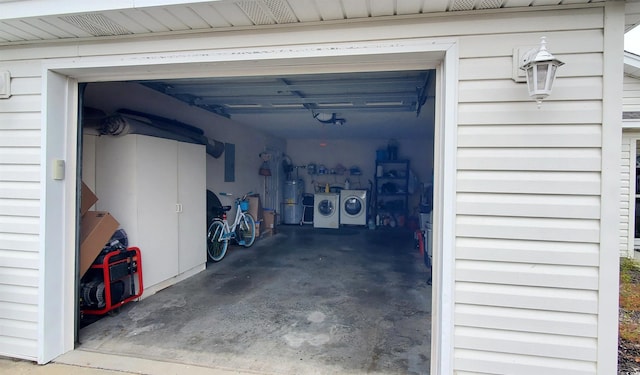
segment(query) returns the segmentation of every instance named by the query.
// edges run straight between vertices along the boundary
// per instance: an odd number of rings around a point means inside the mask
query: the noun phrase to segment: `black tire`
[[[221,239],[224,233],[224,223],[220,220],[214,220],[209,227],[207,233],[207,252],[210,259],[215,262],[218,262],[222,260],[226,254],[228,246],[228,239]]]
[[[243,247],[248,247],[252,246],[255,241],[255,221],[253,217],[249,213],[245,213],[243,217],[238,225],[238,239],[244,241]]]

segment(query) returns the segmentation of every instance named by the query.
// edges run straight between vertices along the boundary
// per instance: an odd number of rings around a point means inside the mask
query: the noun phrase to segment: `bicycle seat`
[[[222,210],[226,212],[231,210],[232,206],[222,206]]]

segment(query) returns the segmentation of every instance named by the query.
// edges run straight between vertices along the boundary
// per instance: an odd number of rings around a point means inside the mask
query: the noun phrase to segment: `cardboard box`
[[[109,212],[101,211],[89,211],[81,218],[80,237],[80,272],[81,278],[85,274],[112,236],[118,228],[119,224]]]
[[[82,181],[81,190],[81,215],[84,216],[89,210],[98,200],[96,196],[86,184]]]
[[[262,208],[261,203],[260,196],[256,194],[257,195],[253,195],[246,197],[249,202],[249,209],[248,211],[255,220],[257,221],[261,220],[263,215],[262,212]]]
[[[275,234],[275,219],[276,213],[274,210],[270,209],[265,209],[263,212],[263,219],[262,221],[263,225],[263,229],[262,229],[265,234]]]

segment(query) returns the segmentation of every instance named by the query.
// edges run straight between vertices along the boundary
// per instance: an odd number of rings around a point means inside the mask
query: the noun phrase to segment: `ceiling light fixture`
[[[378,102],[367,102],[366,101],[365,106],[400,106],[404,105],[404,102],[402,101],[389,101],[383,102],[385,101],[380,101]]]
[[[272,104],[272,107],[275,108],[304,108],[304,105],[302,104],[293,103],[291,104]]]
[[[346,124],[346,119],[342,118],[338,118],[336,113],[326,113],[316,112],[318,113],[313,113],[313,118],[324,124],[329,124],[344,125],[345,122]]]
[[[247,109],[254,108],[260,108],[263,106],[260,104],[225,104],[226,107],[231,108],[236,108],[240,109],[247,108]]]
[[[351,102],[336,102],[334,103],[317,103],[316,105],[319,107],[353,107],[354,104]]]

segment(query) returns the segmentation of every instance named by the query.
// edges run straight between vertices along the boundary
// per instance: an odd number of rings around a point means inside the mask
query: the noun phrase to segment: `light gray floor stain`
[[[132,337],[138,335],[142,333],[153,331],[161,328],[165,326],[165,324],[163,323],[158,323],[156,324],[152,324],[140,327],[138,327],[129,332],[126,336],[127,337]]]
[[[316,323],[320,323],[324,321],[326,317],[327,316],[323,313],[319,311],[315,311],[311,313],[310,313],[308,317],[306,318],[311,322]]]

